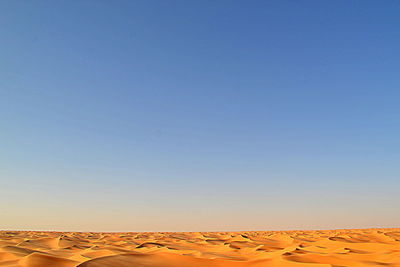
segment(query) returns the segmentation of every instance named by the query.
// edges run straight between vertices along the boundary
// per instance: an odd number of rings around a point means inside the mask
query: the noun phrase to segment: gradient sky
[[[13,1],[0,1],[0,229],[106,231],[182,231],[303,229],[379,227],[399,227],[400,177],[400,1],[55,1]]]

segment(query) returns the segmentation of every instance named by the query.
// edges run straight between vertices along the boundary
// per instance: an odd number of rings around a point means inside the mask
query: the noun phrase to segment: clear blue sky
[[[10,1],[0,1],[0,192],[1,228],[114,231],[238,230],[399,226],[400,148],[400,1]]]

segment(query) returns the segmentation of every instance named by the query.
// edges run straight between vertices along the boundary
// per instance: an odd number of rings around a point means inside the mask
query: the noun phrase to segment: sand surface
[[[231,267],[252,266],[317,267],[330,266],[334,267],[349,266],[400,266],[400,229],[370,229],[364,230],[303,231],[265,232],[158,233],[85,233],[63,232],[30,232],[0,231],[0,266],[15,267],[41,267],[45,266],[60,267],[103,267],[107,266],[118,267],[141,267],[148,266],[161,267],[184,266],[194,267],[201,266],[226,266]]]

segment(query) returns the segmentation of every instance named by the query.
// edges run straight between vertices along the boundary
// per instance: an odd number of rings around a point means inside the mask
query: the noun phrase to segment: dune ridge
[[[393,267],[400,266],[400,229],[364,229],[342,230],[300,231],[276,231],[230,232],[145,233],[98,233],[64,232],[10,231],[0,231],[0,267],[41,267],[45,266],[60,267],[104,267],[108,266],[123,267],[166,267],[181,266],[200,267],[204,266],[217,267],[223,266],[234,267],[259,267],[263,266],[280,267],[321,267],[325,266],[336,267],[382,266]]]

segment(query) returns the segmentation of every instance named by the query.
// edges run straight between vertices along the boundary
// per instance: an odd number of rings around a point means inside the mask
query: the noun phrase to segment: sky
[[[400,1],[237,1],[154,1],[42,1],[6,1],[0,3],[0,229],[87,231],[219,231],[399,227],[400,179],[400,17]]]

